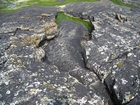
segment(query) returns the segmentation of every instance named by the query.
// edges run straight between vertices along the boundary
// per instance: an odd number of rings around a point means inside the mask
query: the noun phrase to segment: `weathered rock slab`
[[[93,5],[88,3],[72,3],[67,5],[65,9],[66,13],[71,14],[69,15],[75,16],[86,19],[88,19],[87,15],[89,16],[92,23],[94,27],[94,29],[91,34],[92,34],[92,39],[86,43],[86,67],[95,72],[102,81],[108,87],[110,94],[114,101],[117,105],[125,104],[132,105],[134,104],[139,105],[140,102],[138,101],[140,94],[140,92],[139,87],[140,87],[139,83],[140,77],[139,79],[140,71],[139,73],[140,67],[139,62],[140,48],[139,43],[140,45],[140,36],[139,31],[140,27],[139,21],[140,13],[139,9],[131,9],[124,7],[117,6],[111,3],[107,4],[99,3],[98,2],[94,4]],[[70,8],[74,8],[71,11]]]
[[[93,72],[85,68],[85,65],[83,55],[84,50],[81,45],[81,41],[84,39],[82,35],[89,34],[87,30],[84,26],[77,23],[67,21],[62,23],[57,27],[55,23],[55,18],[57,11],[57,7],[31,7],[12,13],[6,14],[1,16],[0,27],[0,104],[5,105],[24,105],[22,104],[31,105],[38,105],[36,104],[45,105],[77,105],[81,104],[90,105],[99,105],[104,104],[108,105],[111,101],[109,96],[106,91],[105,87]],[[85,83],[87,85],[82,85]]]
[[[121,104],[130,105],[140,105],[140,30],[140,9],[132,9],[115,5],[107,1],[101,1],[103,2],[89,3],[71,3],[66,5],[64,10],[67,14],[87,20],[90,19],[93,29],[90,34],[91,36],[91,40],[85,40],[85,36],[89,35],[88,30],[81,24],[70,21],[64,21],[58,25],[54,22],[58,11],[58,7],[45,7],[35,6],[23,9],[14,13],[4,14],[0,15],[1,20],[0,23],[0,104],[23,105],[23,104],[30,105],[64,105],[103,105],[101,104],[110,105],[123,105]]]

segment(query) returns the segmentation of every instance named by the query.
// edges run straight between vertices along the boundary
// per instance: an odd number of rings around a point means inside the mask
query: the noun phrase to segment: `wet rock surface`
[[[13,13],[4,14],[0,15],[1,20],[0,21],[0,104],[5,105],[78,105],[140,105],[140,30],[140,9],[131,9],[124,7],[117,6],[106,0],[106,1],[91,3],[71,3],[66,5],[64,12],[70,15],[91,21],[93,31],[89,33],[85,26],[75,22],[69,21],[64,21],[57,25],[55,22],[55,18],[59,9],[56,7],[43,7],[39,6],[29,7]],[[85,38],[90,37],[92,38]]]

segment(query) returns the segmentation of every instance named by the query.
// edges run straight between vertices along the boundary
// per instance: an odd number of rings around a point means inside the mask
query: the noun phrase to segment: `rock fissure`
[[[90,32],[85,26],[76,22],[65,20],[58,24],[55,23],[59,9],[56,7],[49,7],[33,6],[13,13],[1,15],[0,36],[0,104],[11,104],[15,105],[17,104],[38,105],[36,104],[45,105],[86,105],[139,105],[140,91],[140,49],[139,45],[140,41],[139,30],[140,26],[138,20],[140,15],[139,11],[131,11],[130,9],[121,7],[110,3],[97,2],[95,3],[72,3],[65,5],[64,12],[73,16],[79,17],[89,21],[92,28]],[[21,26],[31,27],[31,31],[19,29]],[[19,27],[16,31],[15,35],[13,35],[15,27]],[[115,18],[116,14],[121,14],[121,16],[118,15],[117,19]],[[123,20],[128,19],[124,23]]]

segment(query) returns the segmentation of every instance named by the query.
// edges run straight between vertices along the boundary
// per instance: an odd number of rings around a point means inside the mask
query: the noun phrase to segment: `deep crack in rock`
[[[66,105],[69,104],[75,105],[79,104],[86,105],[103,105],[101,104],[110,105],[139,105],[140,101],[140,59],[140,48],[139,19],[140,13],[139,9],[130,9],[109,3],[97,2],[95,3],[73,3],[65,5],[64,11],[68,14],[79,17],[83,19],[89,19],[92,26],[92,31],[89,33],[85,26],[75,22],[69,21],[64,21],[58,24],[58,31],[55,23],[54,22],[59,8],[54,7],[40,7],[33,6],[13,13],[1,15],[0,38],[0,104],[17,104],[21,105],[23,104],[32,105],[41,104],[39,105],[62,104]],[[26,29],[19,29],[13,37],[13,33],[16,28],[22,26]],[[52,22],[54,23],[48,29],[47,25]],[[30,27],[31,31],[25,30]],[[53,27],[54,33],[52,30]]]

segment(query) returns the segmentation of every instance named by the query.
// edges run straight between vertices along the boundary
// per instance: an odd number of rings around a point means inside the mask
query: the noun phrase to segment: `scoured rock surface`
[[[140,100],[140,45],[140,35],[139,31],[140,27],[140,13],[139,9],[131,9],[114,5],[110,3],[106,4],[98,3],[98,2],[93,4],[86,3],[68,4],[65,10],[68,14],[82,18],[87,19],[88,19],[87,15],[89,15],[95,30],[92,31],[92,39],[86,43],[86,67],[95,72],[108,88],[109,91],[115,103],[115,104],[119,105],[123,104],[130,105],[139,105],[140,103],[139,98]],[[71,10],[69,9],[72,8]]]
[[[3,105],[123,105],[140,105],[140,30],[140,9],[131,9],[115,5],[106,0],[102,0],[101,2],[91,3],[73,3],[67,4],[64,10],[67,14],[87,20],[90,18],[93,29],[91,33],[89,34],[88,30],[81,24],[70,21],[64,21],[57,25],[54,21],[58,11],[58,7],[41,7],[39,6],[31,7],[12,13],[0,15],[0,87],[0,104]],[[91,39],[87,40],[84,38],[91,34]]]
[[[109,101],[111,104],[111,101],[109,97],[105,88],[101,82],[93,72],[88,70],[85,66],[84,56],[85,53],[83,48],[82,47],[81,43],[85,40],[84,37],[84,36],[88,34],[88,30],[82,25],[71,21],[62,21],[58,26],[59,31],[58,38],[54,40],[51,41],[45,49],[46,53],[46,61],[50,63],[51,64],[55,65],[59,68],[60,72],[64,72],[67,73],[78,80],[81,84],[82,83],[77,89],[79,89],[77,95],[79,94],[79,96],[83,97],[80,103],[83,104],[89,104],[87,105],[96,104],[100,104],[98,105],[105,104],[109,105]],[[90,91],[84,91],[82,88],[88,89]],[[98,89],[102,92],[101,93],[98,91],[96,90],[100,87],[102,88]]]
[[[94,73],[88,72],[85,67],[83,55],[84,55],[84,51],[81,45],[83,39],[84,41],[84,36],[88,34],[88,30],[82,25],[75,23],[71,21],[64,21],[60,23],[58,27],[59,27],[59,37],[55,40],[51,41],[47,47],[45,48],[46,52],[46,56],[48,61],[51,63],[55,64],[60,70],[61,71],[65,72],[69,72],[69,73],[80,81],[84,84],[86,84],[89,82],[93,82],[92,80],[93,76],[95,80],[97,79]]]
[[[111,100],[105,88],[106,88],[97,77],[93,72],[86,69],[83,56],[84,50],[82,47],[85,43],[83,36],[88,34],[87,29],[83,25],[69,21],[65,21],[58,25],[55,22],[55,17],[58,10],[56,7],[31,7],[12,13],[1,16],[0,27],[0,105],[48,105],[94,105],[92,104],[98,105],[107,104],[111,103]],[[81,41],[84,43],[81,45]]]

